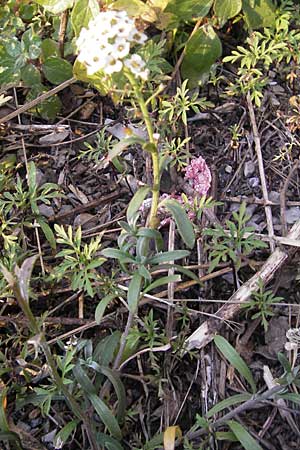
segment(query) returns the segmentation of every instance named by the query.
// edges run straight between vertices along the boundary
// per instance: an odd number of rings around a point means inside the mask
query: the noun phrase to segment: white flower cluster
[[[79,52],[78,56],[78,60],[86,65],[87,69],[87,74],[91,75],[100,70],[109,75],[115,72],[120,72],[125,65],[135,76],[146,80],[150,71],[145,68],[145,61],[137,54],[130,54],[130,46],[139,43],[143,43],[147,38],[145,34],[138,31],[135,25],[134,19],[130,18],[125,11],[106,11],[100,12],[98,16],[89,22],[88,28],[82,28],[76,43]]]

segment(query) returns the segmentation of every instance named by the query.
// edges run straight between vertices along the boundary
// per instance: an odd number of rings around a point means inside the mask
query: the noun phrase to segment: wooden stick
[[[259,287],[259,280],[261,280],[265,286],[273,277],[275,273],[283,264],[287,259],[289,255],[288,251],[277,248],[266,261],[259,271],[250,279],[239,288],[229,299],[230,304],[223,305],[215,314],[220,319],[211,318],[204,322],[190,337],[186,339],[185,343],[186,345],[185,349],[190,350],[194,348],[202,348],[212,341],[215,335],[220,329],[224,321],[232,320],[235,315],[240,311],[242,304],[248,301],[252,294],[252,293],[257,291]],[[299,240],[300,236],[300,220],[298,220],[291,229],[287,237],[292,240]]]

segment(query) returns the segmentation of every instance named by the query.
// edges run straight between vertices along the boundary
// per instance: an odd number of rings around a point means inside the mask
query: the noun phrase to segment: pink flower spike
[[[189,180],[190,184],[196,193],[200,195],[206,195],[211,185],[211,172],[204,159],[201,156],[197,158],[192,160],[189,166],[186,168],[185,179]]]

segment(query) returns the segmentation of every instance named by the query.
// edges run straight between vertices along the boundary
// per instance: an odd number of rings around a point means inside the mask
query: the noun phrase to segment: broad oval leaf
[[[164,12],[172,13],[177,16],[179,20],[190,20],[197,17],[197,18],[204,17],[207,15],[213,3],[213,0],[169,0],[168,4]]]
[[[245,450],[263,450],[262,448],[256,441],[243,426],[239,423],[233,420],[226,422],[227,424],[234,434]]]
[[[195,236],[193,226],[186,213],[182,206],[175,200],[171,199],[167,199],[160,203],[160,206],[164,206],[172,215],[176,223],[179,232],[184,242],[189,248],[193,248],[195,243]]]
[[[272,0],[262,0],[253,2],[253,0],[243,0],[243,11],[245,19],[247,26],[251,29],[255,29],[274,26],[276,17],[275,12],[275,6]]]
[[[59,57],[55,56],[50,56],[52,57],[47,58],[42,66],[45,76],[47,80],[54,84],[58,84],[62,83],[67,80],[72,78],[73,74],[73,69],[71,64],[67,61]]]
[[[77,0],[72,11],[71,17],[71,21],[75,35],[78,36],[80,32],[83,27],[87,28],[89,22],[99,14],[99,6],[97,0]]]
[[[128,223],[129,222],[133,216],[139,209],[142,203],[145,199],[147,195],[150,191],[151,190],[149,186],[141,186],[137,191],[132,198],[128,206],[126,215]]]
[[[242,0],[215,0],[214,7],[214,11],[217,17],[223,22],[235,16],[241,11],[242,5]]]
[[[252,374],[247,365],[231,344],[223,337],[217,334],[214,338],[214,342],[219,350],[223,355],[230,363],[248,382],[251,387],[253,392],[256,392],[256,385]]]
[[[66,10],[67,9],[72,7],[73,5],[74,0],[34,0],[36,4],[37,3],[42,6],[48,11],[54,14],[59,14]]]
[[[202,76],[208,73],[212,65],[222,54],[222,47],[221,42],[211,25],[205,25],[195,32],[195,33],[187,43],[186,48],[185,56],[184,56],[181,68],[181,72],[183,79],[189,79],[189,87],[196,87]]]

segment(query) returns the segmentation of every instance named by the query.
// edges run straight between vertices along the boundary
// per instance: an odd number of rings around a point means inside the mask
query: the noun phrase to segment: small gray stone
[[[255,166],[254,162],[250,160],[251,161],[247,161],[244,166],[244,176],[247,178],[251,176],[255,171]]]
[[[48,218],[54,215],[54,209],[50,206],[43,204],[39,205],[38,207],[41,215],[46,217]]]
[[[300,208],[298,207],[289,207],[291,208],[287,208],[286,211],[285,216],[286,214],[286,220],[288,224],[294,224],[298,219],[299,221],[300,215]]]
[[[280,193],[276,191],[270,191],[269,194],[269,200],[275,203],[281,202],[280,201]]]
[[[228,165],[227,165],[226,164],[224,171],[225,169],[225,172],[230,174],[230,172],[231,174],[233,169],[232,166]]]
[[[255,177],[251,177],[253,178],[249,178],[248,183],[249,181],[249,186],[252,188],[254,188],[258,186],[259,186],[259,178]]]

